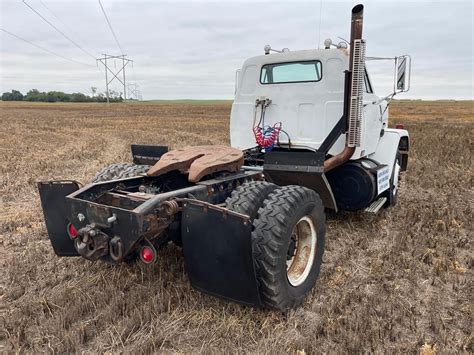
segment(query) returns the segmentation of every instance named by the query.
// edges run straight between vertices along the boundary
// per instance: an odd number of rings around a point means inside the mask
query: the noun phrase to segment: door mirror
[[[409,91],[410,87],[411,71],[411,57],[407,55],[396,57],[395,62],[394,90],[396,93]]]

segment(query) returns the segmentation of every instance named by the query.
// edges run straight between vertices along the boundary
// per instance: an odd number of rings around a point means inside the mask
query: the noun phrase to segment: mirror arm
[[[372,104],[377,105],[378,105],[384,101],[386,101],[390,102],[397,93],[398,92],[394,92],[390,94],[377,100],[372,102]]]

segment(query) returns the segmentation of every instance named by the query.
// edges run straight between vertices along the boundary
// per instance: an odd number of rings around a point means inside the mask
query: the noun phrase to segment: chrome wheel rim
[[[303,216],[297,223],[293,229],[287,256],[287,277],[290,284],[295,287],[303,284],[309,275],[313,265],[315,257],[317,245],[316,230],[313,221],[307,216]]]

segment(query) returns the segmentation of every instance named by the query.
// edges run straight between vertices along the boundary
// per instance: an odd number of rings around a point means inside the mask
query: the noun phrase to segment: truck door
[[[383,126],[382,117],[383,108],[379,102],[378,104],[379,97],[374,92],[367,70],[365,70],[364,81],[364,89],[363,102],[364,106],[363,113],[362,136],[360,151],[360,157],[375,152],[380,136],[380,132]]]
[[[293,144],[310,146],[324,139],[324,120],[323,105],[321,96],[324,86],[319,82],[322,78],[322,64],[320,60],[310,60],[306,61],[297,61],[282,63],[267,64],[262,66],[260,78],[261,89],[264,94],[272,100],[272,104],[267,109],[265,124],[273,125],[277,122],[282,122],[283,128],[289,135]],[[281,142],[287,142],[287,135],[281,135]]]

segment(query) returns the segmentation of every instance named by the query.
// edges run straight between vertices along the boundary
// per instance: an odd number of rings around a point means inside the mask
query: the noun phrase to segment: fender
[[[325,152],[301,151],[282,151],[275,150],[265,153],[263,172],[267,180],[281,186],[290,185],[300,185],[312,189],[318,193],[325,207],[337,211],[337,205],[330,185],[324,172]]]
[[[409,135],[407,130],[401,129],[389,129],[384,130],[384,135],[380,138],[376,151],[368,156],[369,158],[374,160],[380,164],[389,166],[391,176],[393,168],[396,155],[398,150],[402,155],[402,170],[406,170],[409,147]]]

